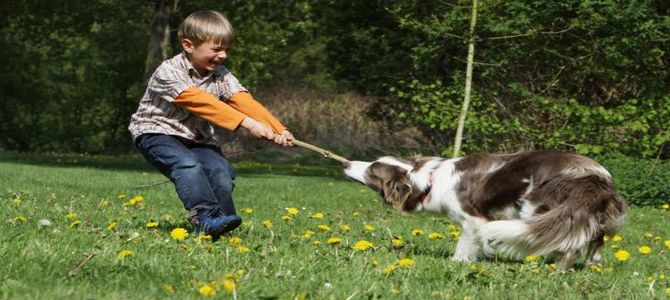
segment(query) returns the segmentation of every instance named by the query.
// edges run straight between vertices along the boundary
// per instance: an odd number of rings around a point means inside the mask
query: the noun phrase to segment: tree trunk
[[[178,0],[155,0],[155,6],[154,15],[151,27],[150,38],[147,56],[145,62],[144,78],[148,79],[159,64],[166,59],[171,52],[170,49],[170,33],[171,29],[170,24],[170,18],[175,11],[177,10]]]
[[[453,157],[458,157],[460,154],[464,125],[469,105],[471,93],[474,53],[475,31],[477,15],[477,6],[478,0],[472,0],[472,9],[470,26],[468,54],[467,59],[465,94],[462,109],[459,118],[454,147]]]

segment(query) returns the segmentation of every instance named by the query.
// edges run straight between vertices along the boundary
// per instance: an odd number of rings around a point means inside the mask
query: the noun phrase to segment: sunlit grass
[[[470,264],[454,263],[449,260],[460,234],[459,228],[442,216],[429,214],[403,215],[382,204],[371,191],[342,177],[337,168],[325,166],[272,165],[247,162],[239,163],[235,191],[235,204],[244,221],[241,228],[217,241],[192,232],[171,185],[165,184],[146,189],[137,189],[132,186],[164,180],[138,159],[136,166],[117,170],[100,158],[100,168],[85,164],[50,164],[44,162],[29,164],[25,161],[0,162],[0,253],[4,263],[0,267],[0,298],[102,298],[106,299],[171,298],[179,299],[216,297],[248,299],[259,298],[374,298],[519,298],[668,298],[670,267],[670,213],[667,208],[633,208],[622,233],[607,239],[601,267],[585,268],[580,264],[574,273],[557,273],[551,261],[531,256],[519,262],[504,259]]]

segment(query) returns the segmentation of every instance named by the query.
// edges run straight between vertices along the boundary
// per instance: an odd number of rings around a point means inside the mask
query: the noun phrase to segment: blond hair
[[[178,31],[179,40],[188,39],[197,46],[205,42],[210,41],[220,45],[231,46],[234,35],[232,26],[226,17],[218,12],[209,10],[191,13],[180,25]]]

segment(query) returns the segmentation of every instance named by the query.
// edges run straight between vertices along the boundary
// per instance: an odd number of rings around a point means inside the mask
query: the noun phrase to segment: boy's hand
[[[285,130],[278,134],[274,135],[274,142],[281,145],[286,146],[293,146],[292,142],[294,138],[292,134],[287,130]]]
[[[249,117],[245,117],[240,126],[248,130],[255,137],[268,140],[273,140],[274,136],[273,130],[268,126]]]

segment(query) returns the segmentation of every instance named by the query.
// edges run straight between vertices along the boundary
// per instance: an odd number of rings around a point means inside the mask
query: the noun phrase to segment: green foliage
[[[670,165],[667,161],[663,161],[647,159],[638,159],[617,154],[605,155],[597,159],[601,163],[609,170],[613,177],[618,190],[632,205],[660,207],[664,204],[667,204],[670,197],[670,186],[666,183],[670,182]]]

